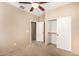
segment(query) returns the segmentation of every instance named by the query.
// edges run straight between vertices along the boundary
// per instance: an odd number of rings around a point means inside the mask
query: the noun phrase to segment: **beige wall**
[[[31,37],[30,39],[31,31],[30,33],[31,27],[30,28],[31,24],[31,21],[37,21],[38,18],[35,16],[26,12],[24,12],[12,6],[5,3],[0,3],[0,54],[3,54],[9,51],[10,51],[20,48],[27,46],[28,43],[29,45],[30,41]]]
[[[40,22],[41,20],[41,22],[45,20],[45,14],[41,14],[43,15],[38,16],[38,21]]]
[[[60,17],[67,16],[72,16],[72,52],[76,54],[79,54],[79,3],[72,3],[70,4],[69,4],[59,7],[55,9],[53,9],[49,11],[45,14],[45,24],[46,22],[45,26],[46,24],[45,30],[46,28],[45,32],[46,32],[45,36],[46,40],[46,45],[47,43],[48,36],[47,33],[48,31],[48,27],[47,23],[48,25],[47,21],[49,20],[56,19],[56,18],[62,16]]]

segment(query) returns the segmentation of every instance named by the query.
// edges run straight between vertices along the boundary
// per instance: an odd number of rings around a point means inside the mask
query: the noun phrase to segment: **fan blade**
[[[25,9],[25,7],[24,6],[20,6],[21,9]]]
[[[33,6],[30,10],[31,13],[34,9]]]
[[[43,11],[45,10],[43,7],[39,6],[39,9]]]
[[[18,3],[25,4],[31,4],[31,2],[20,2]]]

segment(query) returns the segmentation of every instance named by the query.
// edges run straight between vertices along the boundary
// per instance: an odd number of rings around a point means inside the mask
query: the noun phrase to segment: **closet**
[[[47,23],[48,21],[47,25],[48,23],[48,27],[47,27],[48,29],[47,33],[48,31],[47,35],[48,34],[47,41],[48,45],[50,42],[51,44],[55,44],[57,48],[63,49],[68,51],[72,51],[72,47],[70,46],[72,46],[71,33],[71,26],[72,28],[71,24],[71,20],[72,20],[71,16],[66,16],[62,17],[57,17],[56,19],[48,20]]]
[[[56,44],[56,23],[57,25],[56,21],[57,23],[56,19],[51,19],[53,20],[48,20],[48,40],[49,38],[48,43],[51,44]]]

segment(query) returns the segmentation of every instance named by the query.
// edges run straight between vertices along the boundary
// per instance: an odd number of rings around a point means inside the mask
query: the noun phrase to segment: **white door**
[[[65,17],[63,17],[57,18],[57,48],[59,48],[69,51],[71,51],[71,17],[69,16]]]
[[[44,39],[44,22],[36,22],[36,41],[40,41],[43,42],[44,41],[43,37]]]

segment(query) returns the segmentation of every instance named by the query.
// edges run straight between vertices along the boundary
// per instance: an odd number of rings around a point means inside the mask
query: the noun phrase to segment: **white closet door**
[[[63,17],[57,18],[57,48],[59,48],[69,51],[71,51],[71,17],[69,16],[65,17]]]
[[[36,40],[39,41],[43,42],[44,40],[43,41],[44,35],[44,22],[37,22],[36,25]]]

